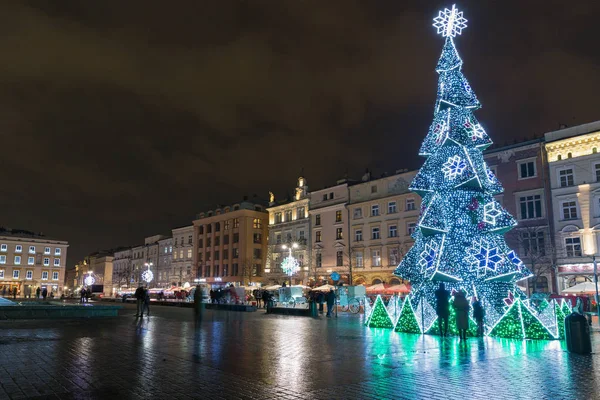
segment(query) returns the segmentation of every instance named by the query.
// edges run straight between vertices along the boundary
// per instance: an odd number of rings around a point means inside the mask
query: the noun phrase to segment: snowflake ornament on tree
[[[151,282],[153,279],[153,275],[152,271],[148,269],[149,270],[143,271],[141,275],[142,280],[146,282],[147,283]]]
[[[443,164],[442,170],[446,178],[452,180],[463,173],[467,166],[466,162],[462,158],[457,155],[449,157],[446,163]]]
[[[438,144],[442,143],[447,136],[448,131],[448,127],[447,122],[443,121],[438,124],[436,124],[436,126],[434,130],[436,144]]]
[[[492,201],[493,202],[490,202],[484,206],[484,221],[489,224],[494,225],[496,225],[496,219],[502,214],[500,210],[496,207],[496,203]]]
[[[438,250],[437,242],[430,242],[425,246],[425,250],[421,252],[419,262],[420,267],[421,265],[421,273],[429,276],[430,271],[435,268],[435,263]]]
[[[483,128],[479,123],[475,124],[471,123],[471,121],[467,120],[464,125],[466,129],[467,129],[471,136],[471,139],[474,141],[478,139],[483,139],[485,134],[485,130]]]
[[[444,37],[454,37],[461,34],[463,29],[467,27],[467,20],[463,16],[463,12],[458,12],[454,4],[451,9],[444,9],[443,11],[439,11],[438,17],[434,18],[434,22],[433,26],[437,29],[437,33],[442,35]]]
[[[292,275],[298,272],[300,268],[298,260],[293,257],[289,256],[283,260],[281,265],[282,269],[286,274],[291,276]]]
[[[503,259],[499,254],[498,248],[486,240],[481,238],[477,243],[474,243],[472,247],[468,249],[469,255],[466,259],[471,265],[471,270],[475,271],[479,274],[484,275],[487,270],[495,271],[497,266]]]

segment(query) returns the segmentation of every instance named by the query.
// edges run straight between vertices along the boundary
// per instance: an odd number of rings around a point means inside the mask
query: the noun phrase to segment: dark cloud
[[[144,0],[91,2],[45,1],[8,2],[0,6],[0,137],[2,141],[0,204],[1,225],[42,231],[72,242],[69,265],[86,253],[99,248],[138,242],[145,236],[189,222],[195,213],[217,203],[231,203],[246,194],[288,193],[302,167],[312,188],[328,185],[346,172],[357,177],[366,166],[380,171],[419,167],[417,150],[431,119],[437,80],[434,68],[443,43],[431,27],[431,19],[445,2],[286,1],[218,2],[188,0],[172,3]],[[564,123],[573,125],[598,119],[596,98],[600,83],[600,58],[593,27],[600,9],[596,2],[516,1],[459,3],[470,23],[463,36],[457,39],[466,74],[484,106],[477,116],[498,143],[539,135]]]

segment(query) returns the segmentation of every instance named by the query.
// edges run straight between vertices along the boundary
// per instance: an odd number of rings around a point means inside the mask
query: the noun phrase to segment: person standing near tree
[[[483,336],[484,332],[484,320],[485,312],[480,300],[476,297],[474,297],[472,306],[473,308],[473,316],[476,321],[477,325],[477,336]]]
[[[436,303],[436,313],[438,317],[438,323],[440,331],[440,336],[447,336],[448,330],[449,305],[450,293],[445,287],[444,283],[440,282],[438,289],[435,291]]]
[[[143,303],[145,299],[144,287],[140,286],[135,290],[134,296],[136,299],[136,304],[137,308],[136,317],[137,317],[143,314]]]
[[[453,304],[456,314],[456,326],[461,340],[466,340],[468,336],[466,336],[469,325],[469,303],[466,297],[465,293],[462,289],[455,293]]]

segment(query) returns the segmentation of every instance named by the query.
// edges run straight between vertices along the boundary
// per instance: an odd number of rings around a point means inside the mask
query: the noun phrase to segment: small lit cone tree
[[[517,339],[557,339],[542,322],[533,314],[532,310],[528,307],[517,297],[506,312],[491,330],[490,335],[499,337]]]
[[[393,328],[394,325],[386,307],[383,301],[379,295],[377,297],[367,321],[366,322],[367,327],[379,328]]]
[[[453,38],[467,26],[462,14],[454,6],[441,12],[434,25],[446,39],[436,70],[439,75],[438,89],[433,121],[418,153],[427,159],[409,187],[422,196],[422,206],[417,228],[413,236],[415,243],[395,271],[396,275],[410,281],[412,286],[411,297],[416,305],[422,299],[435,308],[434,292],[442,281],[450,291],[463,289],[481,299],[489,317],[494,316],[496,320],[486,322],[492,326],[504,313],[504,299],[509,291],[520,294],[515,282],[529,277],[530,273],[514,251],[506,245],[504,234],[516,225],[514,218],[493,197],[503,192],[503,188],[484,160],[482,151],[493,143],[472,113],[481,106],[461,70],[463,62],[458,53]]]
[[[394,329],[398,332],[411,333],[421,333],[421,330],[415,314],[415,311],[412,306],[409,295],[407,296],[402,304],[398,320]]]

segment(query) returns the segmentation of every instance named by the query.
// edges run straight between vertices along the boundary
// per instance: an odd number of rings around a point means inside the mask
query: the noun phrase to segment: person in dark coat
[[[86,289],[84,288],[82,288],[80,292],[80,303],[82,303],[82,305],[85,301],[86,295]]]
[[[16,299],[17,293],[17,288],[16,285],[13,289],[13,294],[12,292],[13,296],[13,299]]]
[[[328,308],[326,316],[331,318],[336,296],[334,291],[332,287],[329,292],[328,292],[326,296],[327,308]]]
[[[266,290],[265,290],[262,292],[263,308],[267,308],[267,303],[268,303],[270,299],[270,295],[268,291]]]
[[[461,340],[466,340],[467,336],[466,335],[469,325],[469,310],[470,306],[468,301],[463,290],[459,290],[454,296],[453,307],[456,313],[456,324],[459,335]]]
[[[143,292],[144,292],[143,299],[144,299],[143,304],[141,316],[143,317],[144,311],[148,312],[147,313],[147,316],[149,316],[150,312],[150,307],[149,309],[150,301],[150,293],[148,289],[144,287]]]
[[[194,311],[197,319],[201,319],[202,305],[202,289],[200,285],[197,285],[194,294]]]
[[[136,299],[136,304],[137,308],[136,317],[137,317],[143,314],[143,308],[145,297],[144,288],[140,285],[136,290],[134,294],[134,296]]]
[[[324,311],[324,305],[323,307],[325,297],[323,293],[324,292],[319,291],[317,294],[316,299],[319,305],[319,312],[321,315]]]
[[[445,285],[441,282],[438,288],[435,292],[436,302],[436,313],[438,317],[438,322],[441,336],[446,336],[448,332],[449,303],[450,296],[450,292],[445,289]]]
[[[472,305],[473,309],[473,316],[476,321],[477,325],[477,336],[483,336],[484,330],[484,320],[485,312],[482,305],[480,300],[474,296]]]
[[[36,290],[36,298],[39,299],[41,291],[40,287],[39,286]]]
[[[48,292],[46,288],[45,287],[42,291],[42,298],[45,300],[48,294]]]

